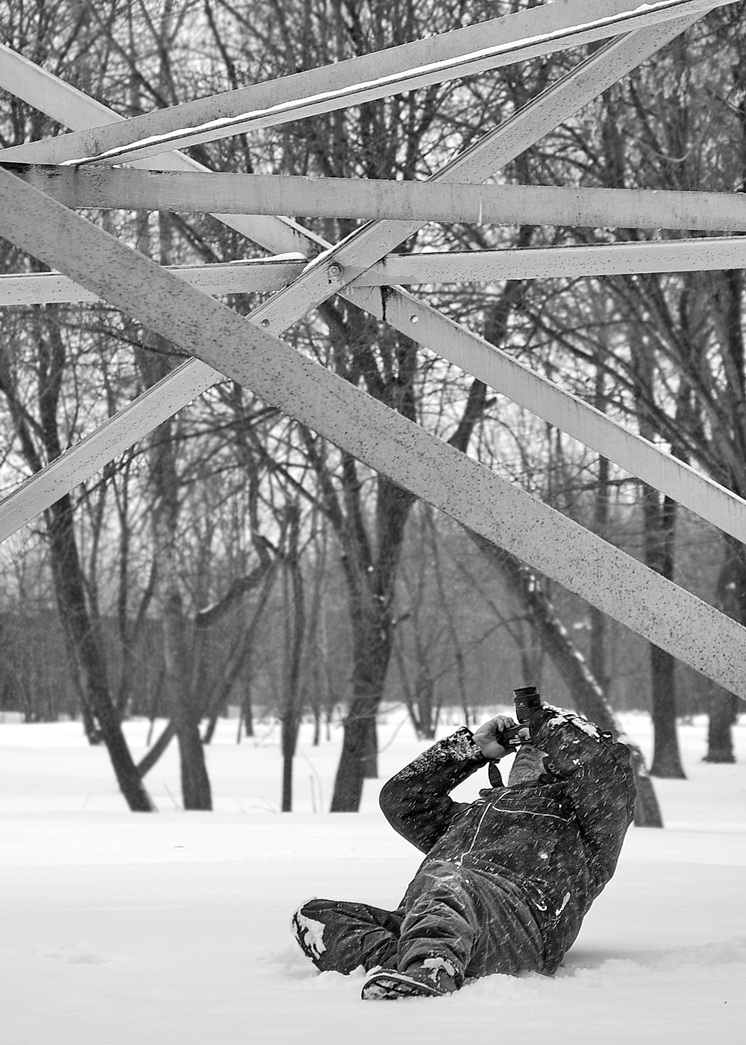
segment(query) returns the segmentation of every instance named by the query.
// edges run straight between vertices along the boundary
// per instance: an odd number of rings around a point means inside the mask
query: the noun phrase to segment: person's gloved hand
[[[514,746],[509,746],[501,742],[501,735],[506,730],[515,729],[518,725],[514,719],[506,715],[498,715],[481,726],[473,733],[473,738],[486,758],[495,761],[501,759],[515,750]],[[524,726],[519,734],[522,740],[528,741],[530,736],[528,727]]]

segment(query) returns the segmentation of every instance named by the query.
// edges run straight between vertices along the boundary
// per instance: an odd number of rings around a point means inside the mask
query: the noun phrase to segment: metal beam
[[[525,561],[742,698],[746,700],[746,629],[548,506],[540,502],[301,354],[281,339],[254,325],[163,269],[6,171],[0,171],[0,234],[49,265],[54,266],[145,325],[248,388],[449,515]]]
[[[400,284],[404,285],[473,282],[480,283],[519,279],[599,277],[635,273],[665,273],[746,268],[746,237],[709,238],[658,241],[629,244],[620,243],[579,246],[486,251],[417,253],[410,255],[389,255],[378,264],[362,271],[354,285],[362,286]]]
[[[466,282],[491,282],[516,279],[567,278],[657,272],[665,273],[746,268],[746,238],[736,237],[705,238],[620,244],[459,252],[427,252],[387,256],[379,262],[362,270],[349,286],[356,288]],[[187,283],[214,295],[276,291],[284,288],[302,275],[308,261],[280,257],[222,264],[166,267]],[[91,303],[100,300],[64,275],[57,273],[0,274],[0,306],[40,304]],[[355,272],[354,265],[346,273]]]
[[[465,28],[250,87],[130,119],[125,123],[81,135],[60,136],[50,146],[54,162],[132,160],[345,107],[545,54],[692,15],[734,2],[730,0],[663,0],[642,6],[626,0],[560,0]],[[15,64],[14,72],[2,82],[12,92],[19,78],[32,75],[31,70]],[[40,154],[31,146],[24,146],[26,159],[39,160]],[[8,159],[20,156],[17,148],[6,150]],[[5,51],[5,65],[13,63],[13,52]]]
[[[123,168],[107,169],[11,164],[8,169],[70,208],[165,210],[184,213],[277,214],[317,217],[408,220],[482,224],[539,224],[596,227],[652,228],[725,232],[746,230],[746,197],[744,193],[636,190],[513,185],[308,178],[292,176],[177,171],[159,172]]]
[[[166,266],[187,283],[213,295],[275,291],[284,287],[300,275],[307,263],[305,259],[295,260],[276,258],[196,266]],[[101,301],[98,297],[60,273],[0,274],[0,306],[42,304],[93,303]]]

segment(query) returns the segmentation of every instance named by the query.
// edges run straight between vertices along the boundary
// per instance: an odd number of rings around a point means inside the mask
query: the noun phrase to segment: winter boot
[[[410,966],[404,971],[389,969],[382,969],[372,972],[365,981],[360,995],[365,1000],[397,999],[409,997],[436,997],[455,992],[458,988],[453,964],[440,956],[433,956]]]
[[[319,967],[319,960],[326,949],[323,939],[323,934],[325,926],[323,922],[308,917],[299,910],[293,915],[292,924],[293,934],[303,954]]]

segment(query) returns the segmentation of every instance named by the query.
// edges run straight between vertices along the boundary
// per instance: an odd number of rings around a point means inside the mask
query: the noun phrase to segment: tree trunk
[[[282,762],[281,812],[292,812],[293,796],[293,773],[295,752],[297,745],[298,731],[297,724],[284,717],[282,721],[281,738]]]
[[[379,701],[379,694],[372,693],[367,697],[361,696],[351,701],[345,720],[342,750],[336,775],[330,812],[358,812],[361,802],[365,777],[366,759],[370,750],[370,740],[371,722],[374,727]]]
[[[416,691],[411,716],[419,739],[435,740],[439,711],[435,696],[435,682],[427,673],[425,669],[421,669],[416,684]]]
[[[702,761],[714,763],[736,763],[732,731],[732,727],[736,723],[741,704],[738,698],[732,694],[718,687],[714,687],[710,699],[710,705],[707,740],[707,752]]]
[[[709,701],[709,719],[706,755],[704,761],[716,763],[732,763],[736,761],[732,733],[732,729],[743,706],[740,700],[720,687],[713,685]],[[726,554],[718,576],[716,595],[718,608],[743,624],[746,620],[746,568],[743,546],[736,542],[728,540],[726,544]]]
[[[206,764],[205,750],[200,733],[201,714],[192,689],[189,667],[194,658],[190,653],[188,643],[189,626],[185,618],[180,594],[176,586],[175,569],[169,555],[161,546],[160,564],[166,574],[162,599],[164,622],[164,652],[166,663],[166,686],[171,719],[178,744],[180,767],[180,778],[183,808],[187,810],[211,811],[212,807],[211,787]]]
[[[488,560],[499,569],[512,591],[525,605],[532,625],[575,701],[578,709],[601,728],[618,738],[622,732],[603,692],[591,674],[586,661],[573,646],[566,629],[560,623],[551,604],[539,587],[530,571],[511,555],[473,532],[467,531]],[[625,738],[631,752],[638,792],[635,810],[635,822],[636,826],[663,827],[663,821],[653,787],[640,749]]]
[[[288,548],[285,564],[287,582],[285,587],[286,615],[286,647],[290,651],[285,682],[285,703],[282,716],[281,731],[281,742],[283,763],[281,808],[283,812],[291,812],[292,805],[293,766],[303,706],[301,680],[302,657],[305,633],[305,597],[303,579],[300,567],[298,547],[299,533],[299,511],[296,503],[288,508],[289,527]]]
[[[650,643],[651,704],[654,738],[654,751],[650,774],[663,778],[685,779],[678,745],[675,660],[672,655]],[[648,486],[644,486],[642,495],[645,527],[645,563],[669,580],[673,580],[676,502]]]
[[[344,469],[349,518],[348,525],[337,530],[344,542],[343,565],[351,611],[353,658],[351,685],[352,698],[344,726],[344,737],[331,805],[331,812],[352,812],[359,810],[364,780],[377,775],[376,718],[382,697],[393,644],[392,606],[396,574],[406,522],[415,498],[383,476],[378,476],[375,525],[375,556],[363,527],[358,483],[354,463],[348,458]]]
[[[157,569],[157,590],[162,614],[165,672],[164,683],[170,715],[179,748],[182,801],[185,810],[210,810],[212,806],[211,791],[200,730],[202,695],[195,692],[197,671],[194,666],[200,651],[195,653],[192,622],[187,620],[183,607],[179,580],[177,543],[180,504],[174,428],[175,420],[169,419],[152,432],[150,440],[151,485],[154,494],[151,512],[155,562]],[[142,353],[141,365],[148,377],[163,376],[152,372],[163,369],[164,359]]]
[[[591,673],[602,692],[606,693],[608,686],[606,648],[607,619],[605,613],[594,606],[590,606],[589,664]],[[610,514],[609,493],[610,467],[609,460],[603,456],[599,456],[597,482],[593,505],[593,531],[603,538],[607,537]],[[596,374],[595,407],[603,412],[606,404],[605,381],[605,371],[599,363]]]
[[[680,758],[677,729],[676,685],[675,680],[675,660],[672,655],[651,644],[650,649],[650,657],[654,742],[653,759],[650,772],[653,776],[672,779],[686,779]]]
[[[211,787],[205,759],[205,751],[200,735],[199,724],[195,723],[192,728],[181,728],[177,735],[180,757],[180,775],[183,804],[185,810],[212,811]]]
[[[72,661],[79,669],[85,713],[93,717],[109,755],[119,787],[130,809],[135,812],[152,812],[155,808],[144,786],[125,739],[109,688],[105,659],[98,630],[90,619],[85,594],[85,586],[74,532],[71,498],[67,495],[51,507],[48,513],[50,544],[57,601]]]
[[[251,683],[247,682],[244,689],[244,694],[239,715],[238,738],[240,739],[242,728],[247,737],[254,737],[253,709],[252,702]]]
[[[367,743],[363,767],[363,773],[364,779],[378,779],[378,739],[376,718],[369,719]]]
[[[387,622],[372,623],[364,630],[358,621],[358,632],[354,639],[353,696],[345,719],[343,744],[335,780],[331,808],[331,812],[355,812],[359,810],[364,781],[374,768],[370,763],[377,748],[375,737],[376,719],[383,692],[388,664],[391,653],[391,637],[388,628],[380,626]]]

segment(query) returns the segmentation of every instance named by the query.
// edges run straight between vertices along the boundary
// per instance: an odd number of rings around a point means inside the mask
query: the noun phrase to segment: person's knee
[[[424,868],[413,882],[408,895],[405,907],[408,915],[418,911],[436,910],[469,920],[473,919],[474,907],[468,874],[454,865],[440,864]]]
[[[466,882],[464,871],[459,865],[446,861],[434,861],[421,867],[408,888],[404,906],[410,904],[423,894],[430,896],[436,895],[444,897],[463,894]]]

